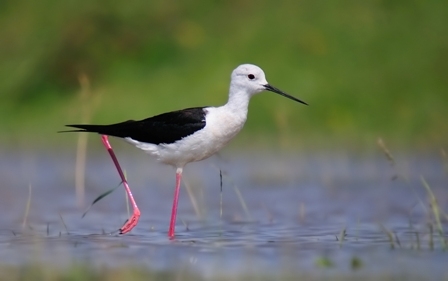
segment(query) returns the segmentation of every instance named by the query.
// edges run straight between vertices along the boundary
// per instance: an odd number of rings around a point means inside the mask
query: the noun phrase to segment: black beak
[[[309,105],[307,103],[300,100],[290,95],[289,95],[282,91],[277,88],[274,87],[269,84],[264,84],[266,85],[263,85],[267,91],[270,91],[278,94],[295,101],[301,103],[305,105]]]

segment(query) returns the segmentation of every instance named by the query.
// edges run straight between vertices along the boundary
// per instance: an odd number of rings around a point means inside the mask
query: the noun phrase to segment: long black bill
[[[269,84],[265,84],[264,86],[267,91],[270,91],[278,94],[295,101],[301,103],[305,105],[309,105],[307,103],[296,98],[290,95],[289,95],[282,91],[277,88],[274,87]]]

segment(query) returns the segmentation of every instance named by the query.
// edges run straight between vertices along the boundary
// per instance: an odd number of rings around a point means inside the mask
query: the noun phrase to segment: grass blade
[[[95,203],[96,203],[105,197],[110,194],[118,188],[121,184],[120,182],[120,184],[113,188],[105,192],[96,198],[86,210],[83,214],[82,217],[83,218]]]
[[[222,175],[222,171],[220,168],[219,172],[220,176],[220,217],[222,220],[223,210],[223,199],[222,190],[223,184]]]
[[[22,225],[23,229],[27,224],[27,220],[29,213],[31,203],[32,191],[32,186],[30,182],[29,187],[29,189],[28,198],[25,211],[24,217]]]
[[[421,176],[421,180],[423,185],[427,191],[430,201],[430,205],[436,224],[437,230],[441,239],[442,245],[445,251],[448,247],[447,243],[445,239],[445,236],[441,221],[441,211],[436,198],[429,185],[426,181],[423,176]]]

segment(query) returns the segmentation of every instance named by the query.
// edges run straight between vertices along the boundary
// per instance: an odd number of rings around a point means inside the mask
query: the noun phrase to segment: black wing
[[[156,144],[167,143],[165,144],[173,143],[205,127],[206,123],[205,119],[206,113],[203,106],[165,113],[139,121],[131,120],[119,123],[108,125],[81,125],[83,124],[65,125],[67,126],[82,129],[80,130],[74,130],[69,132],[94,132],[99,134],[125,138],[129,137],[136,141]]]

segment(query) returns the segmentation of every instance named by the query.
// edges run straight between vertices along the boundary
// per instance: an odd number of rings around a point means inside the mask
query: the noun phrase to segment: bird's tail
[[[70,130],[58,131],[58,133],[73,132],[87,132],[103,134],[107,134],[106,130],[104,129],[108,126],[106,125],[91,125],[77,124],[74,124],[70,125],[64,125],[67,127],[78,128],[74,130]]]

